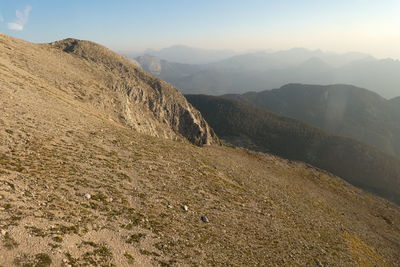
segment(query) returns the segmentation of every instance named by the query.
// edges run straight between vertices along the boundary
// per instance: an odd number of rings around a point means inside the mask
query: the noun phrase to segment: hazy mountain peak
[[[148,72],[154,75],[160,75],[162,70],[161,61],[160,59],[154,56],[147,54],[145,54],[145,55],[137,57],[136,60],[143,69],[144,69]]]
[[[300,70],[305,70],[309,71],[312,70],[319,71],[332,68],[329,64],[322,59],[318,57],[312,57],[301,63],[298,67],[302,69]]]
[[[400,104],[400,96],[398,97],[393,98],[390,100],[392,103],[399,104]]]
[[[295,53],[293,54],[300,53],[310,53],[321,52],[321,50],[313,50],[301,47],[295,47],[285,50],[278,51],[278,52],[285,53]]]
[[[159,50],[146,50],[144,54],[149,54],[168,61],[185,64],[204,64],[214,62],[228,58],[236,54],[234,52],[229,50],[207,49],[198,48],[182,45],[174,45],[169,47],[163,48]]]

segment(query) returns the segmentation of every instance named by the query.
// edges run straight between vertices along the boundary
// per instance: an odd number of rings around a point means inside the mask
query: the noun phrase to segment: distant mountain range
[[[148,55],[147,54],[142,56],[137,57],[135,60],[140,66],[148,72],[159,77],[164,80],[174,79],[174,81],[178,81],[178,80],[194,74],[204,69],[202,65],[195,65],[179,63],[175,63],[160,59],[154,56]]]
[[[387,100],[375,93],[368,90],[347,85],[334,85],[326,86],[295,84],[290,84],[277,89],[258,92],[252,92],[239,95],[230,94],[225,96],[248,102],[254,105],[274,112],[278,114],[300,120],[333,133],[349,137],[371,145],[386,153],[398,156],[400,156],[400,98],[396,98],[391,100]]]
[[[226,59],[233,56],[237,54],[236,52],[229,50],[205,49],[197,48],[181,45],[176,45],[158,50],[149,49],[144,51],[143,55],[149,55],[157,57],[161,59],[173,62],[185,64],[205,64],[215,62]]]
[[[186,95],[189,102],[199,110],[220,137],[232,144],[258,151],[272,153],[289,159],[302,161],[331,172],[353,184],[399,203],[400,203],[400,158],[388,155],[370,146],[349,138],[338,136],[296,120],[278,115],[267,110],[259,108],[244,102],[224,97],[200,95]]]
[[[396,80],[395,74],[400,62],[393,60],[378,60],[365,54],[358,53],[334,54],[297,48],[289,50],[271,53],[261,52],[235,56],[221,61],[203,65],[174,63],[148,55],[137,57],[137,62],[147,71],[177,86],[184,92],[219,94],[230,91],[221,98],[204,96],[188,95],[188,100],[199,109],[220,137],[236,145],[263,152],[270,152],[289,159],[300,160],[329,171],[356,185],[385,197],[399,202],[400,176],[400,136],[400,96],[388,100],[378,94],[397,96],[400,88],[400,78]],[[298,83],[287,84],[278,89],[249,92],[278,85],[291,81],[318,83],[329,83],[336,80],[345,81],[360,81],[353,83],[358,84],[374,80],[375,92],[354,86],[342,84],[328,85],[309,85]],[[382,68],[387,70],[384,76]],[[391,77],[390,82],[384,78]],[[399,87],[394,86],[399,81]],[[243,94],[233,92],[248,92]]]
[[[231,93],[242,93],[250,91],[260,91],[279,87],[289,83],[326,84],[349,84],[373,90],[386,98],[392,98],[400,95],[400,61],[391,59],[377,59],[362,53],[350,53],[338,54],[326,52],[319,50],[310,50],[299,48],[275,52],[259,52],[236,55],[228,57],[229,53],[220,53],[212,59],[212,53],[208,53],[203,63],[212,62],[207,64],[188,64],[183,66],[174,62],[179,59],[179,63],[193,63],[193,60],[182,60],[186,58],[195,58],[202,53],[196,53],[190,54],[190,49],[182,49],[175,47],[174,51],[183,57],[168,57],[160,53],[151,53],[154,62],[162,58],[161,63],[152,63],[159,65],[159,72],[154,72],[149,68],[148,61],[141,58],[136,58],[143,69],[154,74],[178,87],[185,93],[201,93],[215,95],[219,95]]]

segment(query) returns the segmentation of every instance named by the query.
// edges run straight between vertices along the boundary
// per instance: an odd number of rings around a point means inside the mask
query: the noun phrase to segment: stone
[[[189,206],[183,205],[180,207],[185,211],[187,212],[189,208],[187,207]]]
[[[202,222],[203,221],[205,223],[209,223],[209,219],[205,216],[201,216],[200,218]]]
[[[315,262],[316,266],[321,267],[323,267],[322,263],[317,259]]]
[[[91,199],[91,195],[89,193],[85,193],[84,196],[84,198],[89,199]]]

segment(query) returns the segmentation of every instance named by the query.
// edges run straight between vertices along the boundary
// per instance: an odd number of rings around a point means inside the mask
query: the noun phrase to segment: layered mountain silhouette
[[[398,97],[396,97],[390,100],[390,102],[397,106],[398,108],[400,105],[400,96]]]
[[[240,95],[226,95],[229,97],[246,101],[259,107],[264,108],[279,114],[300,120],[312,125],[319,127],[336,134],[346,136],[374,146],[382,151],[396,156],[400,156],[400,111],[397,99],[387,100],[375,93],[368,90],[348,85],[334,85],[326,86],[295,84],[289,84],[278,89],[263,91],[258,93],[254,92],[247,93]]]
[[[235,55],[236,53],[233,51],[228,50],[206,49],[196,48],[188,46],[182,45],[176,45],[168,47],[158,50],[153,50],[149,49],[143,52],[145,54],[154,56],[163,60],[184,64],[206,64],[226,59]]]
[[[160,59],[154,56],[148,55],[147,54],[142,56],[137,57],[136,60],[141,67],[148,72],[164,80],[172,80],[177,81],[182,78],[195,74],[203,69],[202,65],[197,65],[177,63],[172,62]]]
[[[171,71],[169,75],[164,75],[163,78],[178,87],[185,93],[220,95],[231,93],[244,93],[250,91],[261,91],[267,89],[277,88],[289,83],[322,84],[350,84],[371,90],[388,99],[399,96],[400,80],[398,76],[400,69],[400,61],[389,59],[376,59],[366,54],[358,53],[335,54],[318,50],[313,51],[299,48],[275,52],[259,52],[239,55],[213,63],[189,67],[187,69],[197,68],[197,72],[176,76]],[[142,68],[148,71],[145,63]],[[167,69],[171,66],[164,66]],[[165,70],[165,74],[170,71]]]
[[[7,266],[290,266],[365,266],[369,264],[380,266],[400,266],[400,208],[391,202],[361,190],[328,173],[304,163],[291,161],[274,155],[221,145],[218,138],[198,110],[190,104],[175,87],[145,72],[129,60],[98,44],[74,39],[68,39],[48,44],[35,44],[0,34],[0,266]],[[384,178],[381,189],[392,181]]]
[[[201,95],[186,95],[189,102],[200,110],[219,136],[232,144],[258,151],[272,153],[293,160],[303,161],[333,173],[355,185],[396,202],[400,204],[400,158],[388,155],[367,145],[349,138],[338,136],[293,119],[281,116],[264,109],[259,108],[237,100],[220,97]],[[318,112],[312,113],[305,110],[304,114],[314,114],[319,116]],[[297,97],[297,101],[302,105],[301,98]],[[271,103],[280,103],[275,98]],[[284,107],[292,107],[290,103]]]

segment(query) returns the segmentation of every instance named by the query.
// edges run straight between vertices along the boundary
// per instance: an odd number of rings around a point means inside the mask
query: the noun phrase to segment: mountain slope
[[[200,95],[186,95],[189,102],[201,111],[204,116],[220,137],[234,144],[259,151],[272,153],[293,160],[298,160],[309,163],[322,169],[327,170],[339,176],[353,184],[399,203],[400,203],[400,159],[385,154],[364,144],[343,137],[331,135],[321,130],[295,120],[279,116],[266,110],[256,108],[247,104],[225,98]]]
[[[105,48],[90,42],[68,39],[48,45],[35,45],[20,41],[16,41],[2,34],[1,41],[5,51],[2,58],[6,61],[12,61],[18,59],[18,67],[31,76],[36,76],[37,83],[54,86],[63,97],[78,100],[92,109],[104,114],[110,119],[124,124],[141,132],[157,136],[176,139],[186,138],[192,142],[199,145],[215,142],[216,138],[198,111],[192,108],[175,88],[168,84],[147,74],[127,60]],[[57,57],[58,61],[46,60]],[[3,65],[10,64],[4,61]]]
[[[371,145],[386,153],[398,156],[400,156],[400,110],[394,102],[385,99],[373,92],[352,86],[346,85],[331,85],[327,86],[294,84],[289,84],[278,89],[265,91],[257,93],[252,92],[241,95],[229,95],[229,97],[237,98],[253,104],[259,107],[267,109],[279,114],[300,120],[334,133],[352,138]]]
[[[202,147],[148,135],[164,136],[167,127],[165,123],[159,134],[149,131],[145,134],[128,127],[126,121],[116,119],[117,109],[111,108],[115,95],[113,88],[103,86],[104,79],[114,77],[116,69],[97,63],[108,60],[102,52],[99,57],[80,52],[76,46],[71,54],[58,49],[66,45],[35,45],[2,35],[0,39],[0,266],[235,266],[296,265],[363,266],[367,264],[398,266],[400,257],[400,209],[391,203],[352,187],[338,178],[301,163],[291,162],[274,156],[214,145]],[[146,84],[140,77],[141,72],[137,71],[137,77],[131,77],[145,92]],[[141,113],[132,115],[154,120],[143,106]],[[112,81],[126,84],[122,74]],[[100,100],[96,102],[88,96],[95,93]],[[84,45],[97,50],[98,46],[91,43]],[[208,217],[208,223],[202,221],[201,216]]]
[[[142,131],[155,135],[162,133],[166,136],[172,136],[171,129],[176,134],[181,135],[196,144],[208,144],[217,141],[211,130],[198,112],[191,107],[177,90],[165,82],[148,75],[143,72],[137,67],[130,62],[105,48],[90,42],[71,39],[62,41],[54,43],[50,46],[60,49],[64,52],[78,56],[80,60],[85,60],[96,64],[99,72],[95,74],[97,83],[102,82],[102,86],[111,89],[119,94],[112,104],[111,109],[119,109],[116,115],[128,125]],[[93,100],[98,101],[100,97],[96,96]],[[102,108],[104,108],[104,102],[102,102]]]
[[[396,97],[392,99],[390,99],[390,102],[397,106],[398,107],[400,107],[400,96],[398,97]]]
[[[396,97],[400,95],[400,80],[398,74],[400,71],[400,60],[388,59],[372,59],[359,60],[343,66],[340,69],[336,70],[335,79],[332,83],[344,83],[356,85],[371,90],[373,90],[377,93],[387,98]]]

